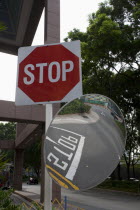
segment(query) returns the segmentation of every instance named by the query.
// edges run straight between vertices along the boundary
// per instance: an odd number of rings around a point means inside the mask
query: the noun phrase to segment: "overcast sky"
[[[63,42],[63,39],[68,35],[66,34],[74,28],[78,28],[82,31],[86,31],[86,27],[88,26],[88,15],[94,12],[98,9],[98,4],[104,0],[60,0],[61,2],[61,42]],[[15,100],[16,79],[17,69],[17,56],[10,55],[8,54],[0,53],[0,100],[16,101]],[[41,33],[39,32],[43,31],[44,24],[43,22],[44,18],[42,17],[39,24],[34,40],[32,45],[43,45],[43,34],[45,33]]]

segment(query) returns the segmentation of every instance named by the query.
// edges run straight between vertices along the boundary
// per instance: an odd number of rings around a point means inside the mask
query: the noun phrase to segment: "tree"
[[[135,166],[140,160],[140,153],[138,147],[135,149],[133,149],[133,151],[132,156],[133,154],[132,161],[132,165],[133,173],[133,177],[136,178],[135,167]]]
[[[139,139],[140,141],[139,131],[135,125],[136,124],[135,122],[136,116],[135,112],[131,112],[131,114],[127,114],[126,124],[127,126],[127,137],[126,150],[124,154],[124,158],[126,163],[127,169],[127,177],[129,181],[130,175],[130,167],[132,164],[133,170],[133,175],[135,178],[135,165],[138,161],[140,157],[139,156]]]
[[[10,210],[18,210],[22,209],[22,206],[17,205],[13,204],[13,200],[11,198],[12,192],[14,191],[10,190],[5,190],[7,191],[3,190],[0,190],[0,209],[3,210],[1,209]]]
[[[2,171],[6,166],[7,160],[6,162],[5,157],[2,153],[1,151],[0,156],[0,174]]]
[[[24,158],[24,167],[27,168],[34,169],[34,171],[36,174],[38,178],[39,179],[41,167],[41,141],[38,139],[36,142],[25,149]]]
[[[12,122],[7,122],[9,123],[0,123],[0,140],[15,140],[16,128],[16,124]]]
[[[117,102],[121,100],[115,98],[114,94],[117,90],[118,86],[115,85],[116,81],[125,80],[120,78],[127,78],[131,84],[130,89],[134,85],[137,85],[137,89],[134,88],[133,91],[137,97],[140,92],[140,88],[139,83],[136,84],[135,79],[138,81],[140,78],[140,65],[139,61],[140,57],[139,49],[140,51],[139,25],[140,21],[139,17],[139,5],[137,1],[120,0],[110,1],[109,2],[101,3],[98,11],[89,16],[89,25],[86,33],[80,32],[77,28],[67,34],[68,36],[65,41],[81,39],[82,57],[82,61],[83,83],[85,93],[93,92],[94,90],[111,97]],[[122,87],[123,92],[128,91],[129,93],[129,85],[125,91]],[[135,103],[137,99],[132,101]],[[133,74],[133,76],[131,75],[128,74]]]
[[[15,140],[16,132],[16,123],[12,122],[7,122],[9,123],[0,123],[0,140]],[[10,150],[3,150],[4,155],[5,153],[6,158],[10,160],[11,161],[13,160],[14,156],[14,151]]]
[[[137,0],[110,0],[100,4],[98,11],[89,16],[89,25],[86,32],[81,32],[80,30],[76,29],[68,33],[68,35],[65,39],[65,41],[71,41],[79,39],[81,41],[82,59],[83,87],[84,93],[97,93],[105,95],[114,100],[121,108],[126,120],[128,131],[126,150],[126,155],[130,154],[140,145],[140,141],[138,137],[138,130],[140,130],[140,57],[140,2]],[[135,113],[135,121],[133,117],[133,113]],[[128,174],[129,172],[129,160],[128,163]]]

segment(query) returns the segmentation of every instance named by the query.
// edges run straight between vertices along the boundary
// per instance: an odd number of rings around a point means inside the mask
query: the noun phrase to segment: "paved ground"
[[[140,195],[136,195],[127,193],[111,191],[98,189],[90,190],[83,192],[79,193],[75,191],[71,191],[62,189],[62,199],[64,199],[64,196],[67,196],[68,202],[69,203],[73,205],[78,206],[85,209],[86,210],[139,210],[140,208]],[[39,201],[40,193],[40,185],[29,185],[23,184],[23,191],[18,191],[17,193],[21,194],[25,197],[27,197],[32,200]]]
[[[107,190],[93,189],[95,190],[84,192],[83,192],[79,194],[75,192],[72,193],[68,191],[66,193],[69,199],[73,201],[77,201],[80,203],[82,203],[86,210],[139,210],[140,204],[140,196],[136,196],[128,194],[115,192],[105,191]]]

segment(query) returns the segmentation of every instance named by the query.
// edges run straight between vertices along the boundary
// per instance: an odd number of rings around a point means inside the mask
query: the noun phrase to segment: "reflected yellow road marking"
[[[46,165],[46,167],[55,173],[64,180],[70,185],[74,188],[72,189],[78,190],[80,189],[71,182],[59,173],[48,165]]]
[[[59,183],[59,185],[64,187],[68,189],[68,186],[64,183],[61,181],[55,176],[50,172],[49,171],[50,176],[58,183]]]

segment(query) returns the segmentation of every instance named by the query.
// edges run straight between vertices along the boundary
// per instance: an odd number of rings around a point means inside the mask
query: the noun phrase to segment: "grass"
[[[122,132],[125,138],[126,135],[126,132],[124,124],[116,120],[115,121],[115,122]]]
[[[59,115],[71,114],[84,113],[88,113],[91,108],[91,106],[87,105],[86,105],[81,101],[79,99],[75,99],[75,100],[66,105],[59,113]]]
[[[107,189],[121,191],[125,192],[140,193],[140,181],[138,182],[123,180],[122,181],[116,180],[107,180],[102,183],[103,184],[98,185],[97,189],[98,188]]]
[[[135,167],[135,169],[140,169],[140,164],[136,164]]]

